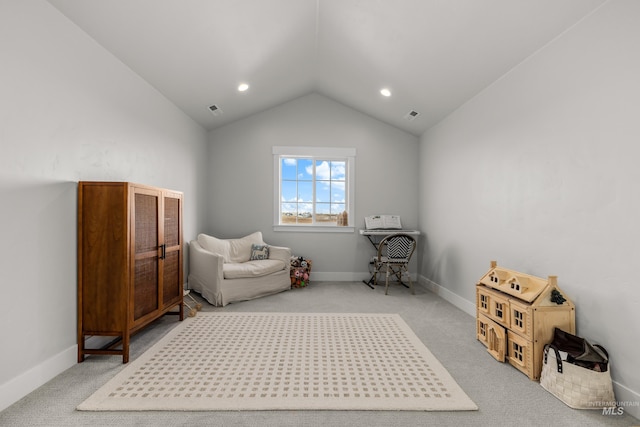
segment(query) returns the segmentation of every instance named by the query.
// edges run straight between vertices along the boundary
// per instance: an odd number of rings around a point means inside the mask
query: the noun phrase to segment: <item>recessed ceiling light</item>
[[[383,96],[387,97],[391,96],[391,92],[388,88],[384,88],[380,90],[380,92]]]
[[[249,85],[245,83],[241,83],[238,87],[238,91],[243,92],[249,89]]]

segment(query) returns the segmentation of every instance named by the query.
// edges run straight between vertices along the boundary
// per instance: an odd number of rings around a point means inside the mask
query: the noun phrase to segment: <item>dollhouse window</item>
[[[480,334],[481,335],[486,338],[487,332],[487,328],[485,323],[481,322],[480,321],[480,326],[479,330]]]
[[[500,318],[503,318],[503,309],[504,311],[503,304],[501,303],[496,303],[495,308],[495,315]]]
[[[523,328],[524,320],[524,314],[521,312],[517,310],[514,310],[513,313],[514,321],[515,325],[519,327],[519,328]]]
[[[491,282],[498,283],[499,281],[498,277],[493,275],[490,278]]]
[[[480,304],[482,309],[487,310],[488,306],[488,296],[486,295],[480,295]]]
[[[513,358],[521,362],[523,361],[524,357],[524,347],[514,342],[512,347],[513,349]]]
[[[512,282],[511,285],[511,289],[515,289],[516,291],[520,291],[520,284],[518,283]]]

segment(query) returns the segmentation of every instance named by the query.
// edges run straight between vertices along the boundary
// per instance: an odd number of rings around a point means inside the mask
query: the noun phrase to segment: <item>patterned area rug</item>
[[[446,370],[397,314],[199,313],[194,317],[186,319],[141,356],[130,364],[76,409],[81,410],[106,411],[179,410],[400,410],[435,411],[473,410],[478,409]]]

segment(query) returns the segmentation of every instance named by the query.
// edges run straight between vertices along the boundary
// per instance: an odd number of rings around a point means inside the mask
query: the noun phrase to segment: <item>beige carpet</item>
[[[78,406],[77,410],[114,411],[170,410],[177,411],[234,410],[400,410],[435,411],[476,410],[476,406],[398,314],[218,313],[199,312],[195,317],[186,319],[135,361],[131,362],[111,380]]]

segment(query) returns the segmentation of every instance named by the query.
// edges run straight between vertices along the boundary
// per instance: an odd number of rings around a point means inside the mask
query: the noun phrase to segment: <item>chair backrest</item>
[[[411,258],[416,247],[416,241],[412,236],[401,233],[393,234],[386,237],[380,242],[378,249],[378,259],[382,259],[380,258],[385,255],[389,262],[408,263]],[[386,254],[384,254],[385,250],[386,246]]]

